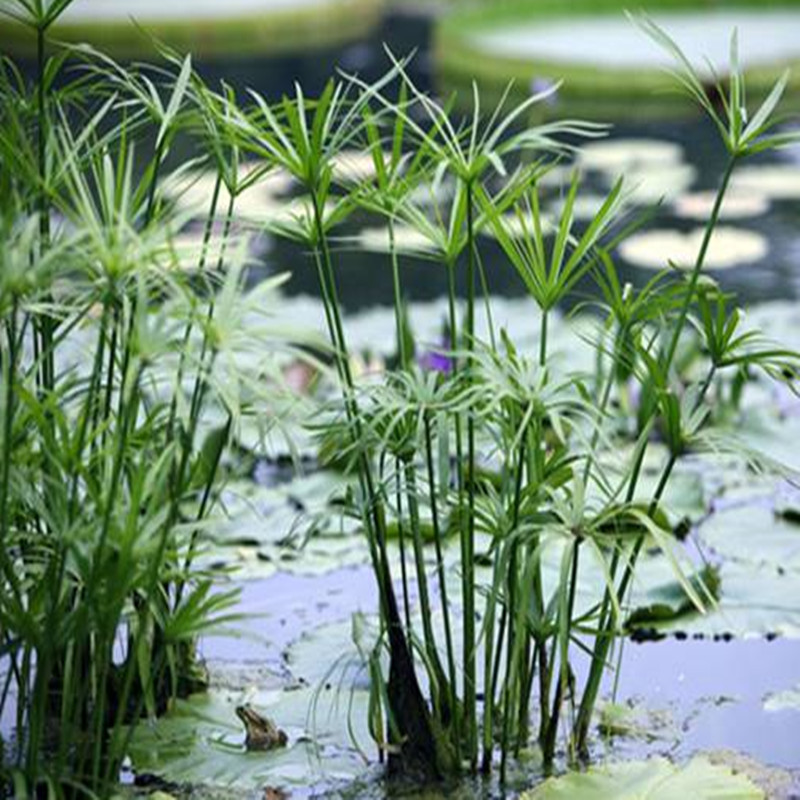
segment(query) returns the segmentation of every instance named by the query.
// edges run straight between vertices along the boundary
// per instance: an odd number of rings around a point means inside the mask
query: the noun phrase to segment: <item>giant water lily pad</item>
[[[186,270],[197,270],[202,263],[209,272],[217,269],[220,262],[227,263],[255,259],[263,255],[267,244],[266,236],[248,237],[236,232],[225,241],[217,231],[206,240],[203,230],[198,229],[179,233],[171,240],[172,250],[170,256],[174,255],[174,265]]]
[[[592,220],[598,213],[607,199],[606,195],[590,193],[576,195],[572,209],[572,214],[575,220],[582,222],[587,222]],[[552,207],[549,209],[549,213],[552,218],[558,220],[563,211],[565,204],[565,200],[560,200],[553,203]]]
[[[697,179],[697,170],[692,164],[677,164],[672,166],[655,166],[629,170],[622,174],[623,178],[623,196],[629,204],[642,205],[647,206],[670,200],[687,191]]]
[[[666,140],[635,138],[617,138],[610,141],[596,142],[584,145],[579,151],[578,162],[583,168],[616,173],[623,173],[633,169],[656,167],[670,167],[681,162],[683,154],[682,145]]]
[[[394,225],[394,246],[397,253],[424,253],[432,250],[431,242],[421,233],[412,227],[404,225]],[[377,252],[390,253],[390,239],[388,227],[373,227],[364,229],[356,236],[356,242],[361,249]]]
[[[719,214],[720,220],[730,220],[747,219],[763,215],[769,210],[770,204],[768,195],[747,189],[729,189],[725,194]],[[679,196],[673,202],[673,211],[679,217],[704,222],[710,217],[716,200],[716,192],[710,191],[702,191]]]
[[[673,619],[652,620],[644,627],[664,632],[680,632],[689,635],[733,637],[741,638],[771,636],[783,636],[800,639],[800,574],[793,572],[780,573],[776,568],[724,561],[719,568],[719,600],[715,607],[704,614],[688,611]]]
[[[617,800],[698,800],[759,800],[765,797],[764,792],[745,776],[736,774],[728,767],[716,765],[701,757],[697,757],[681,768],[662,758],[655,758],[644,761],[619,762],[591,768],[584,773],[574,772],[558,778],[551,778],[535,789],[522,795],[520,800],[606,800],[611,797]]]
[[[180,701],[161,719],[137,726],[128,751],[136,774],[154,774],[168,782],[236,787],[250,791],[267,785],[287,787],[309,787],[319,783],[353,779],[365,770],[365,761],[358,748],[369,747],[369,734],[366,727],[368,699],[367,692],[356,690],[315,690],[305,688],[283,691],[237,691],[218,689]],[[248,702],[261,714],[270,719],[288,735],[288,746],[265,752],[248,752],[244,744],[245,731],[235,712],[236,706]],[[351,732],[357,745],[351,741]]]
[[[800,166],[788,164],[775,164],[773,165],[756,165],[742,167],[735,172],[732,181],[732,187],[736,190],[763,194],[775,200],[800,200]]]
[[[699,535],[702,541],[719,555],[727,559],[784,570],[800,571],[800,524],[776,513],[768,505],[759,504],[740,507],[734,507],[714,513],[699,528]]]
[[[282,170],[274,170],[261,177],[237,196],[234,201],[234,212],[237,217],[241,216],[252,219],[261,219],[271,217],[280,212],[286,201],[279,200],[292,186],[292,177]],[[165,188],[169,196],[173,197],[180,208],[197,214],[204,218],[209,212],[217,177],[215,171],[207,171],[182,176],[178,179],[167,180]],[[216,216],[221,219],[226,215],[231,199],[230,193],[223,182],[220,189],[216,207]],[[260,165],[248,163],[241,166],[239,172],[240,181],[245,179]]]
[[[630,701],[623,703],[609,702],[601,703],[598,710],[597,730],[603,735],[609,737],[619,737],[649,741],[678,738],[677,727],[671,713],[665,710],[652,710]]]
[[[702,227],[686,233],[667,229],[651,230],[631,237],[620,245],[620,253],[625,260],[637,266],[652,269],[665,269],[670,263],[682,269],[692,269],[698,256],[704,234]],[[723,226],[719,226],[714,233],[704,261],[705,268],[715,270],[730,268],[756,262],[766,257],[770,248],[765,237],[753,231]]]
[[[374,177],[376,173],[375,159],[371,151],[353,150],[344,150],[334,156],[332,160],[332,167],[335,178],[344,184],[358,183]],[[389,162],[389,154],[384,151],[381,156],[385,164]]]

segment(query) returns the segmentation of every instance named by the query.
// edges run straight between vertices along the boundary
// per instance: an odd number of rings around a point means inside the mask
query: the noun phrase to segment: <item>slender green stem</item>
[[[433,454],[433,440],[429,412],[423,414],[427,473],[433,533],[442,610],[443,615],[450,695],[450,703],[454,718],[456,731],[458,727],[456,695],[456,669],[450,617],[450,606],[448,601],[445,570],[442,546],[442,533],[439,522]],[[459,737],[456,733],[455,741],[459,742]]]
[[[493,350],[497,350],[497,344],[495,334],[488,283],[482,259],[477,248],[475,254],[478,275],[481,287],[484,303],[484,307],[487,319],[487,324],[489,336],[489,342]]]
[[[37,144],[39,179],[40,184],[38,196],[40,244],[40,258],[49,249],[50,235],[50,220],[48,196],[47,151],[47,140],[49,135],[46,78],[46,28],[40,24],[37,28]],[[53,321],[49,314],[45,312],[39,321],[41,340],[42,363],[41,367],[43,388],[48,392],[54,389],[54,354],[52,350]]]
[[[544,308],[541,311],[540,345],[539,354],[539,365],[542,369],[546,366],[547,360],[548,319],[548,310]]]
[[[690,308],[694,300],[696,289],[713,233],[717,225],[723,201],[734,169],[737,163],[737,155],[732,155],[728,161],[717,193],[710,217],[705,228],[704,235],[694,268],[691,273],[683,304],[668,347],[664,361],[664,372],[668,374],[674,358],[681,335],[687,319]]]
[[[173,394],[171,401],[168,422],[165,431],[167,436],[171,437],[174,432],[174,427],[177,410],[177,400],[182,387],[186,356],[193,328],[193,317],[187,322],[184,332]],[[208,247],[212,233],[222,181],[222,173],[218,171],[213,191],[210,210],[206,220],[201,248],[201,252],[198,265],[198,271],[202,274],[206,263]]]
[[[476,662],[474,560],[475,514],[475,418],[471,413],[467,418],[467,489],[468,511],[466,529],[461,529],[464,540],[462,544],[462,569],[464,612],[464,703],[467,726],[467,752],[472,770],[476,768],[477,756]],[[468,382],[472,383],[472,355],[474,351],[475,295],[475,245],[473,188],[471,183],[466,184],[467,224],[467,292],[466,343],[470,362],[467,366]]]
[[[426,570],[425,566],[424,543],[422,536],[416,475],[414,464],[410,462],[405,462],[404,468],[406,495],[412,538],[418,589],[420,609],[426,652],[437,676],[444,674],[440,665],[435,636],[432,624],[433,610],[430,600]]]
[[[566,618],[562,623],[566,628],[565,640],[561,647],[560,658],[559,680],[548,725],[547,734],[543,751],[543,757],[546,763],[551,763],[555,753],[555,745],[560,717],[561,709],[564,699],[568,695],[567,686],[570,670],[568,655],[569,642],[573,616],[578,579],[580,538],[576,538],[572,546],[572,553],[569,577],[568,597],[566,608]],[[552,657],[552,663],[555,664],[555,651]]]
[[[6,559],[9,528],[8,506],[9,502],[9,487],[12,457],[13,451],[12,440],[15,394],[14,390],[17,356],[16,328],[17,308],[17,301],[14,299],[7,322],[8,355],[3,360],[6,394],[5,399],[3,435],[2,477],[0,483],[0,555],[5,564]]]
[[[390,215],[388,221],[389,243],[392,268],[394,307],[399,364],[401,370],[406,371],[409,366],[408,359],[409,355],[406,351],[406,334],[404,322],[398,254],[396,250],[394,220]]]
[[[516,613],[516,589],[519,579],[517,561],[517,542],[512,540],[509,545],[511,551],[507,582],[508,587],[506,608],[508,616],[508,639],[506,661],[506,675],[504,687],[504,704],[502,721],[503,727],[502,731],[500,777],[501,783],[505,782],[513,705],[512,696],[516,676],[518,671],[515,663],[517,628],[513,618]],[[527,430],[523,430],[522,434],[515,478],[512,520],[512,536],[515,535],[519,522],[524,470],[526,463]]]
[[[495,640],[494,631],[497,601],[501,579],[500,573],[501,565],[501,548],[497,547],[495,552],[492,581],[492,591],[487,599],[484,628],[484,698],[483,729],[483,752],[480,772],[487,776],[491,771],[494,745],[494,702],[500,655],[504,639],[504,629],[506,617],[504,608],[501,618],[500,632]]]
[[[195,519],[195,523],[200,523],[205,517],[212,494],[224,449],[224,444],[228,442],[233,422],[233,416],[229,411],[221,436],[221,441],[213,455],[200,504]],[[197,543],[199,539],[199,529],[195,528],[192,532],[186,557],[180,577],[176,581],[174,608],[179,608],[185,586],[191,573],[191,569],[196,551]]]
[[[412,629],[411,624],[410,601],[407,572],[405,533],[405,529],[403,521],[402,483],[401,462],[399,458],[395,460],[395,485],[397,512],[398,536],[400,555],[404,613],[405,619],[406,629],[410,638]]]
[[[589,673],[575,724],[575,741],[579,752],[585,752],[591,719],[611,643],[613,639],[611,626],[617,624],[610,613],[611,597],[609,589],[605,594],[601,608],[597,637],[595,643]],[[664,358],[663,367],[664,374],[668,376],[674,359],[680,337],[686,322],[713,233],[717,224],[723,200],[732,174],[737,162],[737,155],[732,155],[727,163],[704,234],[700,249],[690,277],[683,304]],[[647,446],[646,440],[639,450],[635,459],[625,501],[631,502],[634,497]],[[643,536],[634,545],[632,557],[628,560],[621,584],[623,591],[616,596],[623,596],[642,546]],[[615,551],[610,568],[612,581],[615,577],[619,562],[619,552]],[[665,486],[673,465],[667,464]],[[708,389],[710,382],[703,388]],[[704,397],[704,390],[699,397]]]
[[[584,485],[588,485],[592,467],[595,461],[595,454],[600,436],[600,427],[606,413],[610,399],[614,383],[614,364],[612,363],[605,381],[600,402],[597,409],[596,422],[596,426],[592,434],[587,454],[586,462],[584,468],[583,479]],[[628,325],[624,325],[621,331],[621,336],[626,335]]]

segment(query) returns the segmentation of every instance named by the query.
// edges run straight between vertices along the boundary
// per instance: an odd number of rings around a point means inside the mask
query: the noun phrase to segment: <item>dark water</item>
[[[292,91],[297,81],[309,96],[318,93],[330,77],[338,72],[357,73],[368,81],[378,78],[390,65],[383,46],[400,55],[415,53],[408,72],[421,89],[436,93],[437,83],[429,50],[432,30],[432,20],[417,16],[389,14],[379,31],[364,41],[321,52],[288,57],[204,62],[197,67],[212,82],[222,78],[238,88],[251,87],[274,99]],[[743,301],[754,302],[797,297],[800,286],[800,210],[797,203],[776,202],[766,215],[745,222],[742,226],[766,236],[769,244],[769,254],[759,261],[716,275],[725,288],[737,293]],[[684,147],[686,161],[695,167],[698,175],[691,191],[716,188],[726,161],[726,153],[711,122],[698,116],[671,121],[629,123],[624,119],[608,118],[613,125],[611,137],[660,139],[677,142]],[[381,223],[362,214],[352,219],[336,232],[341,238],[337,248],[338,279],[342,301],[349,311],[390,302],[392,294],[391,275],[387,256],[358,249],[349,239],[364,227]],[[284,241],[271,241],[264,263],[266,272],[291,270],[293,276],[286,290],[292,294],[318,294],[316,274],[306,254],[297,246]],[[430,300],[446,293],[446,275],[441,267],[423,258],[402,256],[404,290],[409,300]],[[493,241],[482,237],[480,245],[492,294],[517,297],[525,292],[522,284]],[[697,226],[698,222],[677,219],[666,207],[656,213],[653,224],[687,231]],[[653,272],[620,262],[621,277],[638,284],[650,278]],[[586,191],[601,192],[604,187],[589,179]],[[588,283],[577,287],[578,293],[590,291]],[[774,155],[760,160],[775,161]],[[255,271],[254,279],[265,272]]]

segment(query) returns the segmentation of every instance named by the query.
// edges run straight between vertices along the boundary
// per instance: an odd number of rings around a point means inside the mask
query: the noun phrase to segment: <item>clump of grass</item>
[[[234,591],[211,591],[215,574],[196,564],[204,546],[199,528],[218,496],[228,442],[249,406],[277,408],[285,391],[273,371],[250,379],[236,374],[232,355],[253,302],[267,303],[281,279],[269,280],[251,301],[242,292],[246,254],[232,246],[210,265],[205,253],[217,215],[216,192],[209,211],[201,260],[187,271],[178,261],[172,238],[187,221],[161,196],[161,180],[194,164],[169,164],[174,138],[211,130],[215,144],[213,165],[235,199],[239,153],[225,117],[228,97],[211,92],[193,71],[191,61],[166,54],[168,67],[124,69],[86,47],[48,57],[46,32],[68,3],[19,3],[15,12],[40,35],[39,67],[31,87],[10,61],[0,63],[0,155],[3,189],[0,205],[0,441],[0,605],[3,669],[0,715],[14,715],[14,737],[3,747],[1,781],[19,796],[107,796],[118,781],[131,732],[140,717],[163,711],[170,698],[199,685],[193,643],[210,626],[233,619]],[[201,418],[211,406],[225,410],[225,424],[210,430]],[[229,237],[234,201],[227,210],[221,238]],[[265,346],[289,350],[289,342],[278,336]],[[82,68],[66,73],[65,55]]]

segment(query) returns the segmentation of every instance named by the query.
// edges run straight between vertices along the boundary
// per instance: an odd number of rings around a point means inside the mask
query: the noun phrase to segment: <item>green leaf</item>
[[[728,767],[713,764],[701,757],[696,757],[683,767],[677,767],[662,757],[642,761],[622,762],[591,768],[585,773],[573,772],[559,778],[551,778],[535,789],[522,795],[520,800],[605,800],[687,800],[760,800],[765,797],[764,792],[743,775],[737,775]]]
[[[651,602],[634,610],[629,616],[626,623],[627,629],[646,628],[656,623],[675,622],[683,617],[697,612],[697,608],[678,581],[651,588],[647,593],[647,597]],[[709,595],[715,599],[719,598],[720,583],[718,571],[712,567],[706,567],[699,573],[689,578],[698,594]]]

